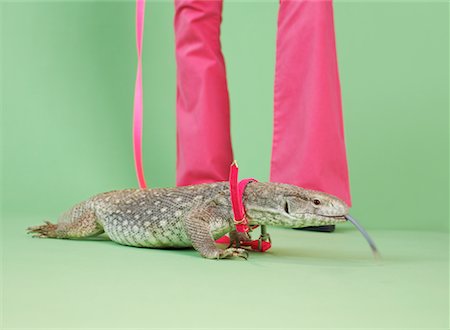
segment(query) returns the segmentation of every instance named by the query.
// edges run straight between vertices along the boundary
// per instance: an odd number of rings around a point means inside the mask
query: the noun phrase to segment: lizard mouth
[[[332,219],[338,221],[346,221],[346,219],[345,215],[335,216],[319,215],[322,217]]]
[[[320,220],[336,222],[343,222],[347,221],[346,216],[347,215],[328,215],[309,213],[305,213],[309,219],[310,218],[316,220]]]
[[[305,212],[307,213],[296,214],[284,213],[281,215],[283,219],[288,220],[288,223],[290,223],[295,227],[301,226],[322,225],[330,225],[340,223],[344,223],[347,221],[344,214],[331,215],[327,215]],[[266,217],[257,213],[258,211],[265,215],[272,214],[268,219],[274,219],[275,222],[278,222],[282,220],[276,220],[279,213],[275,212],[269,212],[266,210],[262,210],[254,209],[246,214],[251,222],[253,217],[255,219],[262,218]]]
[[[331,225],[340,223],[344,223],[347,221],[344,215],[326,215],[311,213],[303,213],[301,219],[301,225],[304,226]]]

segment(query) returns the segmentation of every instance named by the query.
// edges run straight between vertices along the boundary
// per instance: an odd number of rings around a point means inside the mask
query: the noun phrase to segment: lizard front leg
[[[247,260],[248,253],[245,249],[235,248],[228,248],[224,250],[221,249],[216,246],[211,232],[211,224],[216,221],[226,221],[214,205],[208,205],[192,211],[184,218],[184,223],[188,236],[190,239],[194,248],[204,257],[210,259],[221,259],[233,257],[241,257]]]
[[[232,230],[229,234],[230,240],[230,246],[240,247],[240,243],[243,242],[250,242],[251,240],[249,233],[245,232],[237,232],[236,230]]]

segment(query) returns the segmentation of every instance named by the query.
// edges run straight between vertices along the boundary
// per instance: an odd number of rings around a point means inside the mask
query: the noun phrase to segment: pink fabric
[[[146,188],[146,184],[144,176],[142,161],[142,148],[141,143],[142,139],[143,105],[142,80],[142,53],[143,33],[145,6],[145,0],[136,0],[136,39],[138,63],[135,86],[134,105],[133,128],[133,141],[135,165],[138,181],[140,188]]]
[[[334,194],[351,205],[341,106],[341,95],[337,64],[332,1],[281,0],[279,9],[274,100],[274,129],[270,181],[289,183]],[[233,158],[230,135],[229,104],[225,68],[220,42],[220,28],[222,9],[222,1],[175,0],[175,24],[177,75],[177,185],[183,185],[227,180],[229,166]]]
[[[225,64],[221,50],[220,37],[220,29],[222,6],[222,1],[189,1],[175,0],[175,21],[177,76],[177,185],[185,185],[228,180],[229,167],[233,160],[230,132],[229,100],[226,79]]]
[[[341,102],[341,94],[337,63],[332,1],[281,1],[279,10],[277,40],[274,100],[274,127],[271,168],[271,181],[294,184],[309,189],[319,190],[338,196],[350,206],[351,202],[344,136]]]

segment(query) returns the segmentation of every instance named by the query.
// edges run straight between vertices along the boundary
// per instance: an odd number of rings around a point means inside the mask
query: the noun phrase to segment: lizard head
[[[346,203],[334,196],[319,191],[309,190],[293,185],[277,183],[271,183],[251,182],[247,187],[245,191],[243,200],[247,216],[250,223],[255,224],[262,224],[294,228],[307,226],[322,225],[328,225],[345,222],[346,220],[344,216],[348,214],[349,208]]]

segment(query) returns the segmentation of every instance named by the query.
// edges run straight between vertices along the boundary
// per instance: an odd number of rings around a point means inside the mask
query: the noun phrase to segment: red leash
[[[243,203],[243,195],[247,185],[252,182],[257,182],[257,180],[252,178],[244,179],[238,182],[238,167],[235,160],[230,167],[229,183],[230,187],[230,196],[234,216],[234,220],[237,232],[249,232],[259,226],[249,227],[248,221],[245,215],[245,211]],[[252,250],[264,252],[271,248],[271,242],[270,237],[266,230],[266,228],[263,224],[261,227],[261,234],[258,240],[236,242],[238,245],[250,247]],[[230,239],[228,236],[224,236],[216,241],[217,243],[224,244],[230,244]]]
[[[247,219],[246,219],[244,207],[242,201],[244,192],[247,185],[251,182],[257,181],[256,179],[250,178],[242,180],[238,183],[238,166],[235,160],[230,167],[229,181],[230,189],[230,195],[234,217],[234,220],[237,232],[249,232],[250,230]]]

